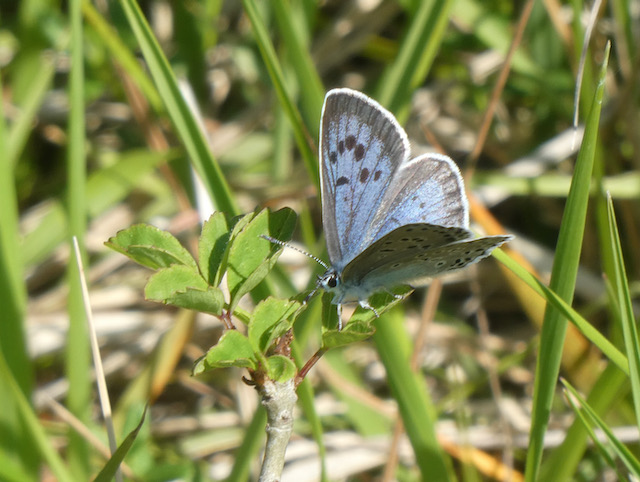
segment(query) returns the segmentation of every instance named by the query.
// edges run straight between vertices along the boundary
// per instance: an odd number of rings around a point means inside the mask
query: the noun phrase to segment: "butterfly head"
[[[328,292],[334,292],[340,290],[341,281],[341,277],[335,268],[329,268],[322,276],[318,277],[317,287],[322,289]]]
[[[352,279],[345,279],[341,268],[329,267],[323,275],[319,277],[316,285],[316,289],[321,289],[333,295],[332,303],[336,305],[340,305],[344,303],[357,302],[361,304],[366,302],[369,296],[373,293],[370,288]]]

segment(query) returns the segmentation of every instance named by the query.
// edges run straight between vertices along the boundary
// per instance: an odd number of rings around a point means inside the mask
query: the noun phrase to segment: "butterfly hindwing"
[[[377,213],[367,237],[369,242],[373,242],[401,226],[414,223],[424,223],[443,226],[469,227],[468,208],[462,177],[457,167],[449,157],[437,154],[425,154],[405,163],[395,174]]]
[[[394,286],[400,284],[410,284],[417,287],[426,279],[450,271],[462,268],[474,263],[490,255],[493,250],[510,240],[513,236],[491,236],[473,239],[470,232],[461,228],[449,228],[438,226],[417,224],[409,226],[410,232],[406,232],[406,227],[400,228],[382,238],[364,251],[355,261],[347,266],[343,273],[343,281],[346,289],[351,284],[365,286],[373,292],[387,286]],[[421,231],[421,227],[427,227],[428,231]],[[444,239],[445,244],[440,243]]]
[[[367,241],[364,236],[385,197],[385,193],[395,172],[408,156],[409,146],[406,135],[392,116],[372,100],[360,93],[346,89],[337,89],[329,92],[326,97],[322,115],[320,143],[323,215],[323,223],[329,256],[333,266],[342,267],[366,247]]]
[[[369,246],[352,262],[347,265],[343,272],[343,280],[357,282],[361,280],[369,273],[383,266],[394,264],[399,260],[411,257],[415,254],[425,252],[461,241],[473,238],[473,233],[462,227],[447,227],[422,223],[401,226],[376,241]]]

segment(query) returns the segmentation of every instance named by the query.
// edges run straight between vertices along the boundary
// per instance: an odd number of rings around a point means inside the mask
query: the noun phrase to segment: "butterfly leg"
[[[388,289],[385,288],[385,292],[390,295],[396,299],[403,299],[404,297],[405,296],[399,295],[394,293]]]
[[[337,307],[338,327],[338,331],[341,331],[343,326],[342,323],[342,305],[340,302],[338,305],[337,303]]]
[[[377,319],[378,317],[379,319],[379,314],[375,308],[371,306],[368,302],[368,300],[364,299],[366,300],[361,300],[360,299],[359,304],[362,308],[371,310],[375,315]]]

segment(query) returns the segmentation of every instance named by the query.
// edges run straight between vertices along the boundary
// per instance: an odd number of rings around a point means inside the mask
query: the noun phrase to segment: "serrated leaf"
[[[192,369],[192,375],[195,376],[199,375],[207,371],[208,369],[208,365],[206,361],[206,355],[204,355],[197,359]]]
[[[156,301],[171,305],[217,315],[221,314],[224,303],[224,297],[222,291],[216,287],[210,287],[198,272],[186,266],[180,265],[176,265],[162,269],[152,276],[145,287],[145,297],[150,300]]]
[[[248,338],[236,330],[228,330],[222,336],[216,345],[211,348],[204,357],[204,367],[199,373],[208,369],[232,366],[255,369],[256,367],[256,358]]]
[[[152,269],[157,269],[177,264],[197,268],[197,264],[191,255],[174,236],[151,225],[139,224],[118,232],[115,236],[108,240],[105,245],[123,254],[138,263]]]
[[[178,307],[186,308],[214,315],[221,315],[225,302],[223,293],[218,287],[210,287],[205,291],[189,288],[183,293],[177,293],[174,297],[167,301],[167,303]]]
[[[231,294],[230,311],[236,306],[240,298],[257,286],[266,276],[275,263],[282,248],[274,248],[270,242],[260,237],[266,234],[284,240],[288,240],[292,234],[295,222],[295,215],[292,210],[285,208],[273,214],[268,210],[264,210],[255,215],[251,220],[232,240],[227,263],[227,284]]]
[[[156,301],[161,301],[172,296],[174,293],[186,291],[187,288],[198,289],[202,291],[208,289],[208,284],[197,271],[189,267],[182,265],[175,265],[170,267],[161,269],[150,278],[145,288],[145,296],[149,299]]]
[[[340,332],[337,329],[324,331],[322,335],[322,342],[323,348],[329,349],[338,347],[365,340],[371,337],[374,333],[375,329],[370,321],[357,321],[355,322],[349,322]]]
[[[267,358],[267,375],[272,380],[280,382],[284,382],[293,378],[297,374],[297,369],[294,362],[290,359],[281,355],[275,355]]]
[[[284,208],[274,212],[269,211],[269,230],[268,234],[273,237],[285,241],[290,240],[296,223],[297,217],[294,211],[288,208]]]
[[[198,246],[198,257],[201,273],[211,286],[216,286],[220,283],[225,267],[223,262],[231,234],[225,217],[223,213],[216,212],[204,223]]]
[[[256,353],[265,353],[275,339],[281,336],[289,330],[292,326],[292,321],[287,319],[301,306],[298,302],[273,298],[268,298],[257,305],[252,315],[249,326],[248,332],[248,336],[253,348]]]
[[[233,217],[230,223],[231,238],[233,239],[258,215],[260,211],[250,213]]]

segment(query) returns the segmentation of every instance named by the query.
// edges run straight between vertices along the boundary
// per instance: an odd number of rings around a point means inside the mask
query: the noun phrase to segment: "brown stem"
[[[219,318],[221,321],[225,326],[226,330],[235,330],[236,328],[233,323],[231,319],[231,312],[227,311],[223,311]]]
[[[295,386],[297,387],[304,379],[307,374],[310,370],[320,359],[327,350],[327,348],[320,348],[306,363],[299,372],[295,379]]]

